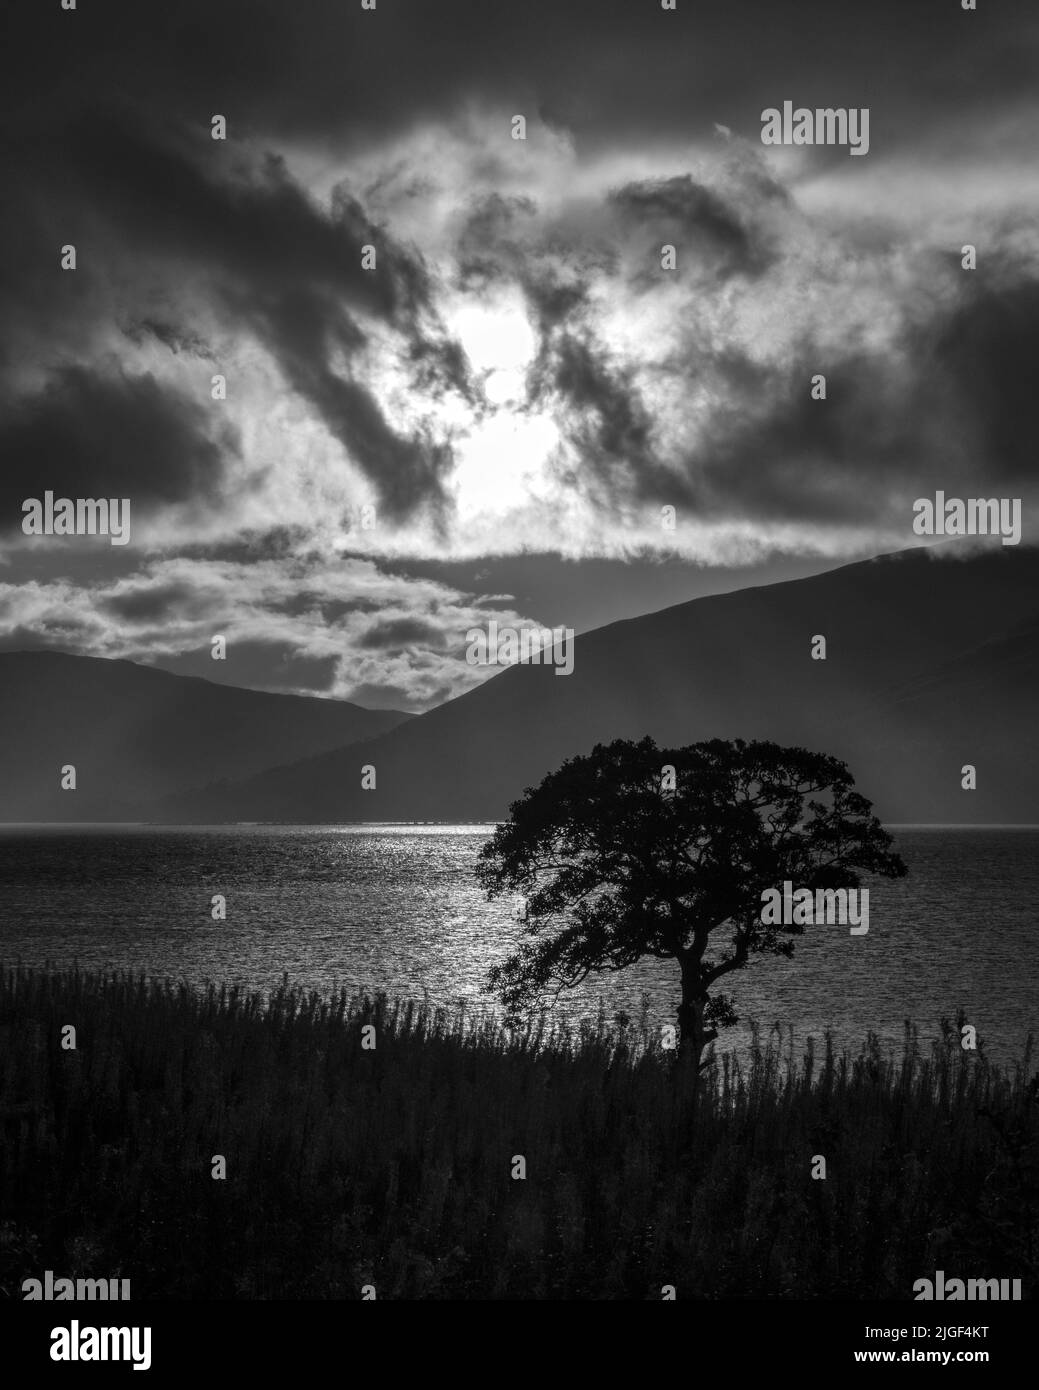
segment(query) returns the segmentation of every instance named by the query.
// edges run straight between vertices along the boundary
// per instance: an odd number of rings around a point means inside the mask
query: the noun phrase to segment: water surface
[[[493,826],[351,825],[340,827],[0,827],[0,959],[15,962],[123,969],[198,983],[225,980],[267,990],[287,974],[291,982],[326,992],[341,986],[488,1007],[481,985],[488,969],[520,939],[513,901],[484,901],[472,875],[477,853]],[[911,871],[904,881],[870,881],[870,932],[857,938],[840,926],[808,928],[791,959],[761,958],[723,982],[744,1020],[795,1025],[798,1040],[831,1027],[841,1040],[856,1046],[870,1029],[898,1045],[906,1017],[932,1037],[939,1017],[963,1010],[999,1059],[1018,1058],[1028,1033],[1039,1025],[1039,829],[894,828],[898,848]],[[602,999],[610,1018],[619,1011],[637,1015],[647,993],[653,1024],[673,1021],[677,989],[676,968],[650,960],[625,972],[590,980],[554,1007],[571,1020],[595,1016]],[[213,921],[210,900],[218,892],[227,899],[227,920]]]

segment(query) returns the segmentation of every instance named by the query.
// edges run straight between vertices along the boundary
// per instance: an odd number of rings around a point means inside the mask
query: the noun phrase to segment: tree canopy
[[[514,1015],[598,972],[623,970],[644,957],[675,958],[681,969],[680,1041],[699,1060],[720,1026],[737,1021],[731,998],[713,991],[716,982],[761,954],[791,955],[802,923],[762,923],[762,892],[788,882],[807,889],[858,889],[862,873],[899,877],[907,871],[867,799],[855,791],[847,765],[833,757],[767,742],[710,740],[681,748],[661,749],[648,737],[638,742],[618,740],[566,761],[510,807],[510,815],[481,850],[476,876],[490,898],[516,891],[525,896],[525,943],[489,973],[488,985]]]

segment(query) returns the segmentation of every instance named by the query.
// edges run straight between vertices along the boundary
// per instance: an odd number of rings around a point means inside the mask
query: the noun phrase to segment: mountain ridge
[[[999,547],[967,554],[942,546],[894,552],[811,576],[696,598],[641,617],[623,619],[577,637],[574,673],[558,677],[551,666],[519,665],[366,743],[363,757],[351,746],[267,771],[232,786],[199,788],[158,808],[163,819],[324,821],[501,819],[511,801],[564,758],[616,737],[654,736],[663,747],[710,737],[771,738],[843,756],[861,788],[887,819],[974,823],[1039,820],[1039,794],[1022,771],[1036,745],[1030,711],[1039,692],[1039,552]],[[1000,644],[1014,651],[1006,710],[960,700],[958,687],[993,683],[989,667]],[[945,727],[928,727],[927,709],[913,708],[912,682],[938,681],[932,697],[944,711]],[[960,787],[960,768],[975,759],[983,763],[976,793]],[[811,640],[827,636],[827,660],[811,661]],[[376,789],[361,790],[361,765],[376,767]],[[964,728],[967,711],[977,728]]]

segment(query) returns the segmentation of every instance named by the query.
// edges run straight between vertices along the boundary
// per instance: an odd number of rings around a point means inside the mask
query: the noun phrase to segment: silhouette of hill
[[[501,818],[512,800],[568,756],[589,751],[596,742],[651,734],[662,746],[713,737],[769,738],[845,757],[860,787],[888,821],[1039,822],[1035,719],[1039,693],[1039,552],[1002,546],[971,555],[941,547],[941,554],[921,548],[856,563],[813,577],[698,599],[656,613],[610,625],[576,638],[576,669],[564,678],[548,666],[511,666],[481,686],[366,743],[269,771],[231,786],[206,788],[161,807],[165,820],[480,820]],[[970,762],[978,768],[977,791],[962,790],[960,768]],[[361,790],[361,764],[376,767],[377,789]],[[827,637],[827,660],[811,659],[814,636]]]
[[[106,660],[45,651],[0,653],[0,818],[7,821],[132,819],[169,794],[219,778],[243,778],[269,767],[340,747],[388,730],[411,716],[394,711],[370,711],[343,701],[258,692],[185,677],[122,660]],[[76,767],[76,791],[61,790],[60,768],[67,763]]]

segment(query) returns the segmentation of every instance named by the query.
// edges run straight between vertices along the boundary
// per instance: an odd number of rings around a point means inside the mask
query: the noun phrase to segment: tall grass
[[[949,1277],[1020,1277],[1027,1297],[1037,1285],[1037,1082],[1028,1080],[1030,1057],[1008,1070],[963,1050],[949,1021],[925,1050],[908,1026],[902,1056],[886,1057],[872,1036],[856,1057],[826,1045],[798,1056],[778,1032],[756,1040],[745,1065],[726,1059],[706,1076],[693,1125],[690,1075],[679,1058],[659,1048],[644,1021],[575,1029],[541,1023],[516,1033],[491,1020],[376,996],[323,998],[284,986],[266,998],[225,987],[204,990],[121,975],[0,968],[0,1292],[14,1298],[29,1276],[128,1277],[134,1298],[357,1298],[367,1283],[383,1298],[658,1298],[669,1283],[684,1297],[912,1297],[912,1282],[942,1268]],[[77,1028],[76,1051],[60,1047],[65,1023]],[[227,1180],[210,1176],[217,1153],[227,1157]],[[375,1026],[376,1050],[362,1049],[362,1027]],[[826,1158],[826,1180],[811,1178],[815,1154]],[[516,1155],[526,1159],[526,1179],[511,1177]]]

